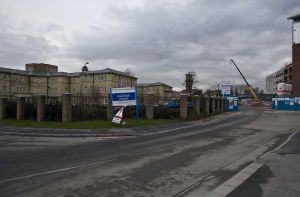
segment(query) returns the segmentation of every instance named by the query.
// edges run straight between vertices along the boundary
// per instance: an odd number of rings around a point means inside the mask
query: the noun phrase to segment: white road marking
[[[33,178],[34,177],[46,175],[55,173],[67,171],[84,167],[96,165],[102,164],[107,162],[111,162],[116,160],[118,159],[112,159],[110,160],[100,161],[87,164],[75,166],[64,168],[59,169],[55,170],[49,171],[38,173],[33,174],[20,177],[10,178],[11,179],[2,180],[1,179],[0,184],[8,183],[9,182],[16,181],[29,178]]]
[[[261,158],[265,158],[268,154],[273,153],[277,151],[290,141],[291,139],[298,131],[296,131],[292,133],[287,139],[287,140],[284,141],[284,142],[274,149],[265,153],[265,154],[260,157]]]
[[[231,114],[227,116],[213,120],[206,122],[201,123],[197,123],[190,125],[182,127],[180,127],[172,129],[162,131],[158,132],[155,132],[143,134],[143,136],[152,135],[166,133],[178,130],[189,128],[201,125],[208,125],[215,122],[223,120],[229,117],[238,115],[242,112],[237,112],[232,114]]]

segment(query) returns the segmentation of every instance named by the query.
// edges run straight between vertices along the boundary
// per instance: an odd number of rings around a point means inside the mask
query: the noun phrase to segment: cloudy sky
[[[241,82],[240,77],[235,69],[229,63],[229,59],[233,58],[253,86],[265,87],[265,76],[291,61],[291,21],[286,20],[288,16],[300,13],[300,0],[229,0],[223,1],[215,0],[90,0],[0,0],[0,67],[24,69],[24,63],[40,62],[58,65],[60,71],[72,72],[79,71],[86,61],[90,62],[89,69],[94,70],[108,67],[122,71],[128,68],[134,72],[140,82],[163,82],[175,87],[182,87],[185,72],[194,71],[198,74],[199,87],[205,89],[224,80],[233,80],[237,83]]]

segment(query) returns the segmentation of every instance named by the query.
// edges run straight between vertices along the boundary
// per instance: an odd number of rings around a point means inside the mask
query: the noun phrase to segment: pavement
[[[299,112],[263,110],[259,109],[246,109],[233,116],[209,122],[197,122],[163,130],[153,128],[149,129],[138,128],[145,134],[134,136],[94,137],[71,138],[67,137],[39,137],[4,135],[0,135],[0,196],[30,196],[54,196],[63,197],[96,196],[113,197],[123,196],[127,197],[136,196],[150,197],[155,196],[173,197],[186,196],[192,197],[208,195],[225,182],[241,172],[259,158],[273,150],[285,141],[291,134],[300,129]],[[252,165],[252,168],[263,169],[262,167]],[[266,158],[274,154],[270,153]],[[249,173],[249,170],[242,173]]]
[[[291,197],[299,197],[300,195],[300,132],[297,132],[284,146],[266,156],[264,159],[266,163],[258,169],[253,175],[229,194],[228,197]]]

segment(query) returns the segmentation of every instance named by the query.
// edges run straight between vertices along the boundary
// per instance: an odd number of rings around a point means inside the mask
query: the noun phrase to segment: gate
[[[62,103],[57,99],[59,98],[50,98],[50,100],[49,104],[46,104],[46,120],[51,121],[61,121],[62,119]]]

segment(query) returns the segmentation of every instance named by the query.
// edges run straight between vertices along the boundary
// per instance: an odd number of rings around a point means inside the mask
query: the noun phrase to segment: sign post
[[[111,95],[112,107],[123,107],[125,108],[127,106],[136,106],[136,111],[137,121],[139,118],[138,107],[136,89],[133,87],[127,87],[123,88],[111,88]]]

